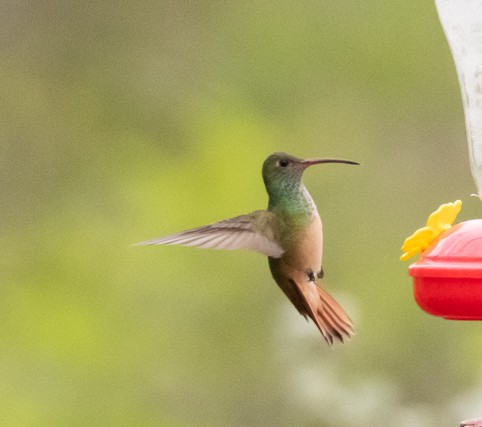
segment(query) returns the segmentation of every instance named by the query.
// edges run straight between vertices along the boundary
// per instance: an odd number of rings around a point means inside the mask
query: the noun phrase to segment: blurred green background
[[[6,1],[0,3],[0,216],[1,265],[0,310],[0,424],[6,426],[407,426],[456,426],[461,419],[482,416],[482,326],[475,322],[451,322],[426,315],[415,305],[406,264],[398,260],[403,239],[417,229],[440,204],[460,198],[465,202],[459,220],[480,217],[481,208],[469,170],[463,113],[454,65],[432,2],[406,1],[339,2],[315,0],[238,2],[150,1]],[[266,155],[281,150],[303,157],[328,156],[359,160],[361,167],[330,165],[310,169],[304,180],[319,207],[325,225],[325,286],[340,300],[355,321],[357,334],[348,345],[327,348],[313,325],[302,319],[272,281],[265,257],[246,252],[203,251],[180,247],[131,247],[132,243],[266,207],[267,199],[259,171]]]

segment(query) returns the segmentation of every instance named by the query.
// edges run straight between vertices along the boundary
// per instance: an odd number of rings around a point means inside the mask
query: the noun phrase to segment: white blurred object
[[[435,0],[440,20],[444,29],[455,63],[460,85],[465,115],[471,169],[477,188],[478,195],[482,200],[482,0]]]

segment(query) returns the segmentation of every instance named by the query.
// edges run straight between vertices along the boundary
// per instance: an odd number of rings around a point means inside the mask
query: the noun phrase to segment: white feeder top
[[[477,188],[478,195],[482,200],[482,0],[435,0],[440,20],[444,29],[455,63],[461,90],[465,117],[471,169]]]

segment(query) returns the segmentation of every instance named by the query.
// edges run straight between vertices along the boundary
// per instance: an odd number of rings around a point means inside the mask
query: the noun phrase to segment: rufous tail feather
[[[353,324],[344,310],[329,293],[314,282],[303,283],[300,287],[292,280],[290,280],[292,286],[284,290],[286,294],[297,309],[303,316],[311,318],[328,344],[332,345],[335,340],[342,342],[354,335]]]
[[[352,322],[344,310],[329,293],[320,287],[316,286],[319,296],[320,302],[316,308],[317,309],[312,311],[313,316],[310,316],[324,337],[327,342],[331,345],[335,339],[343,343],[346,338],[350,338],[354,333]]]

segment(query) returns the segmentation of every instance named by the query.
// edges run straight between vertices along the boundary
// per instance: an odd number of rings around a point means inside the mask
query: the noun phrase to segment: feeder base
[[[414,277],[414,294],[417,304],[425,311],[430,314],[452,320],[482,320],[482,279],[478,278],[468,278]]]

